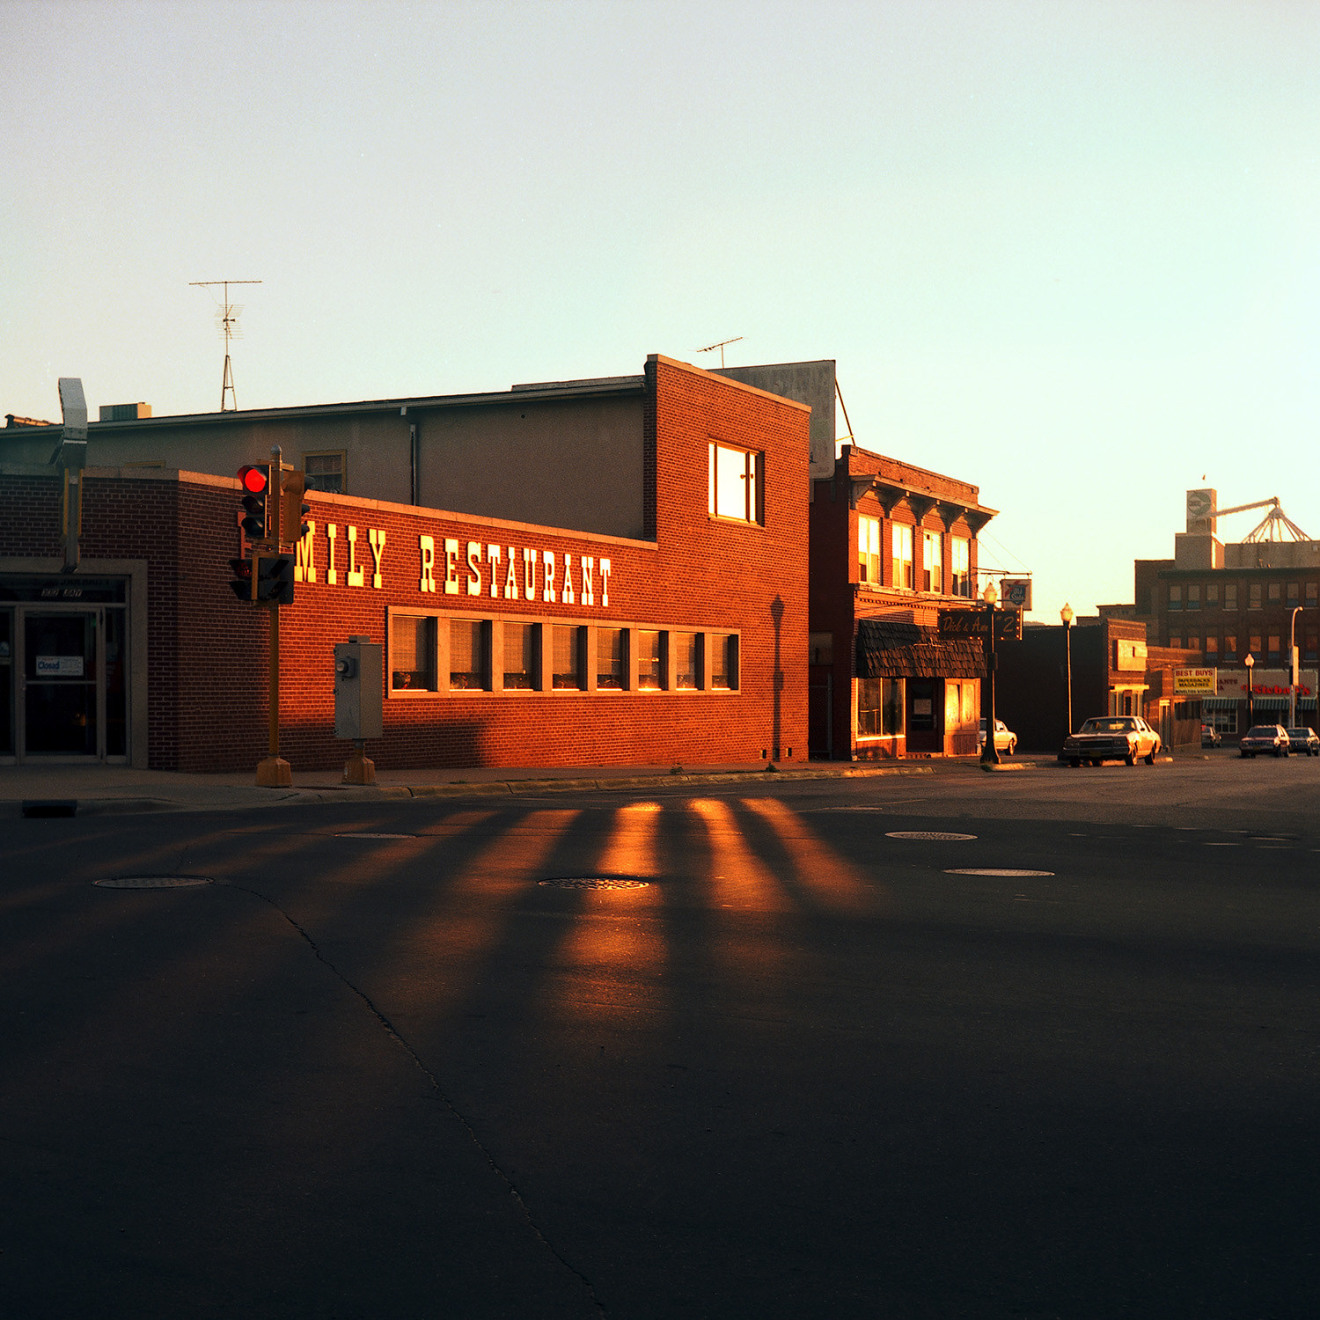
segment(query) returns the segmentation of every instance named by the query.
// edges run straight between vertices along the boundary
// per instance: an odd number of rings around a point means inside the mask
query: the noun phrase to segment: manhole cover
[[[98,886],[115,889],[154,889],[203,886],[213,883],[210,878],[195,876],[132,876],[103,879],[93,883]]]
[[[959,841],[974,840],[977,836],[965,833],[933,831],[895,831],[886,833],[886,837],[904,840],[935,841]]]
[[[622,890],[646,887],[649,882],[633,879],[626,879],[610,877],[584,877],[580,878],[557,878],[543,879],[538,882],[539,886],[574,890],[579,889],[595,889]]]
[[[334,836],[341,838],[364,839],[412,839],[418,837],[410,833],[381,833],[359,832],[343,832]]]
[[[958,868],[945,870],[947,874],[1001,877],[1047,877],[1056,874],[1052,871],[1012,868]]]

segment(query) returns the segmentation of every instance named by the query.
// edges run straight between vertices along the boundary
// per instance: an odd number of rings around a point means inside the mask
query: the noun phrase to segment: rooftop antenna
[[[217,328],[221,330],[225,343],[225,349],[220,412],[237,409],[229,347],[231,339],[241,337],[237,321],[243,309],[242,305],[229,303],[228,290],[230,284],[261,284],[262,280],[221,280],[223,281],[189,282],[191,287],[213,287],[219,285],[223,287],[223,298],[216,320]]]
[[[745,337],[741,336],[730,338],[697,350],[702,353],[715,351],[715,349],[720,349],[720,356],[721,368],[725,367],[724,350],[725,346],[729,344],[741,341]]]

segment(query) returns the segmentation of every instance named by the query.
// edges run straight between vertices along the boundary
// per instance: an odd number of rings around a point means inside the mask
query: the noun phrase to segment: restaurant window
[[[738,664],[738,639],[736,635],[712,634],[710,641],[711,665],[711,688],[721,690],[737,690],[739,685]]]
[[[663,689],[665,682],[663,634],[659,631],[642,629],[637,632],[638,664],[638,690],[654,691]]]
[[[344,451],[306,453],[303,457],[305,484],[307,489],[331,493],[346,493],[346,456]]]
[[[670,632],[669,637],[674,669],[674,687],[679,690],[694,690],[700,686],[698,636],[693,632]]]
[[[711,440],[708,447],[709,509],[710,515],[751,523],[760,521],[760,454],[727,446]]]
[[[881,564],[880,545],[881,519],[859,514],[858,523],[858,582],[881,585]]]
[[[1223,590],[1223,608],[1226,610],[1238,610],[1238,587],[1236,583],[1225,583]]]
[[[1195,610],[1200,610],[1201,606],[1201,588],[1199,584],[1188,584],[1186,590],[1186,609],[1190,611]]]
[[[582,630],[579,626],[555,624],[550,626],[552,651],[552,688],[558,690],[579,690],[583,687],[582,678]]]
[[[513,623],[507,622],[502,625],[503,643],[503,686],[505,690],[530,690],[535,687],[536,663],[536,625],[527,623]]]
[[[451,690],[483,690],[487,684],[487,627],[482,621],[453,619],[449,623],[449,685]]]
[[[627,658],[625,629],[602,626],[596,630],[596,686],[598,690],[622,690],[625,686]]]
[[[894,523],[892,527],[892,585],[897,588],[911,590],[914,586],[913,543],[913,526]]]
[[[922,531],[923,573],[923,591],[930,593],[943,594],[942,534],[940,532]]]
[[[970,598],[972,594],[970,564],[970,539],[963,537],[953,536],[950,540],[951,591],[954,596]]]
[[[432,616],[418,616],[403,614],[391,614],[389,622],[389,659],[392,691],[434,691],[436,687],[436,619]]]
[[[859,737],[892,737],[902,735],[902,694],[901,679],[859,677],[858,685],[857,733]]]

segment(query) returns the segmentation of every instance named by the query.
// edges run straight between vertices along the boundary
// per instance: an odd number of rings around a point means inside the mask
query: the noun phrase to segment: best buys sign
[[[1175,696],[1200,697],[1217,695],[1217,670],[1213,667],[1174,669],[1174,692]]]

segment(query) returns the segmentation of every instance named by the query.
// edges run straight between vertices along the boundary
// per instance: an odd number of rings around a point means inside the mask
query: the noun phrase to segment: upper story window
[[[1207,608],[1217,606],[1219,602],[1219,584],[1211,582],[1205,585],[1205,601]]]
[[[1268,585],[1267,595],[1268,603],[1272,605],[1277,605],[1281,603],[1282,597],[1282,585],[1278,582],[1269,582]]]
[[[709,441],[709,513],[713,516],[751,523],[761,522],[760,454]]]
[[[858,582],[874,585],[881,585],[881,557],[880,546],[881,524],[880,519],[859,514],[858,523]]]
[[[1199,584],[1188,584],[1186,590],[1186,609],[1190,611],[1193,610],[1200,610],[1201,606],[1201,588]]]
[[[1238,588],[1237,583],[1224,583],[1223,596],[1223,608],[1226,610],[1236,610],[1238,607]]]
[[[1262,584],[1258,582],[1249,583],[1249,601],[1248,608],[1252,610],[1260,610],[1262,607]]]
[[[1171,611],[1177,611],[1182,609],[1183,605],[1183,590],[1181,584],[1170,584],[1168,588],[1168,609]]]
[[[951,593],[955,596],[970,598],[972,594],[970,563],[970,539],[953,535],[950,540]]]
[[[892,526],[892,540],[893,586],[911,591],[914,587],[913,542],[913,527],[895,522]]]
[[[303,455],[306,489],[333,493],[346,493],[346,457],[343,451],[308,453]]]
[[[942,534],[938,532],[922,531],[922,547],[923,569],[922,574],[923,590],[932,593],[943,594]]]

